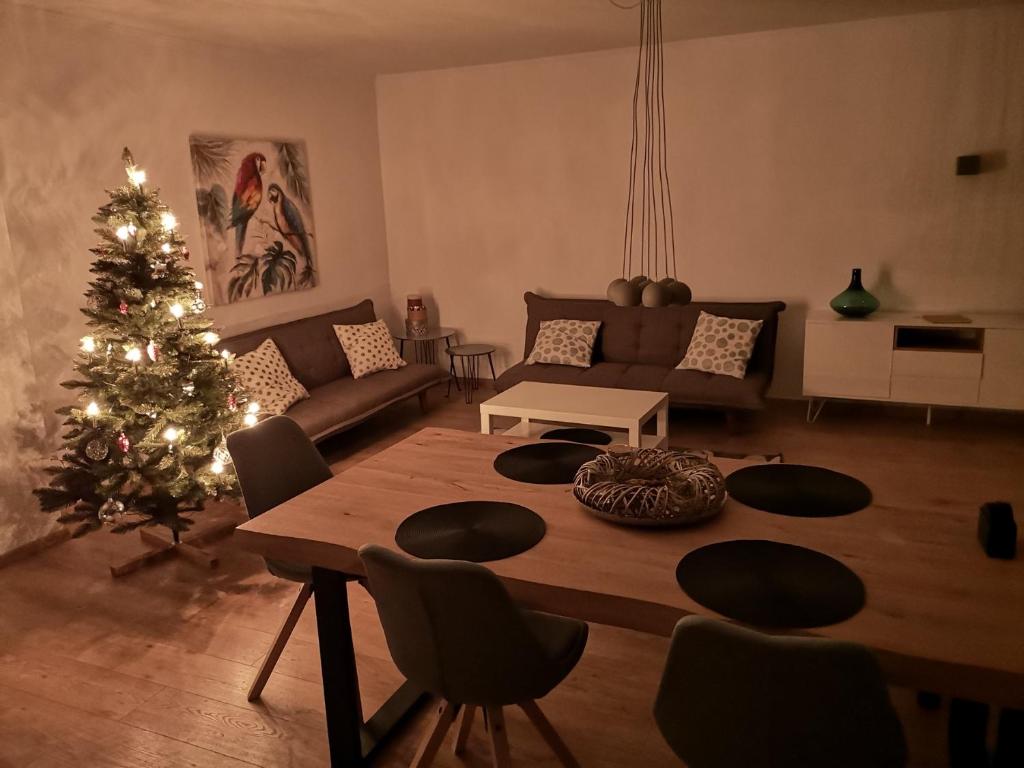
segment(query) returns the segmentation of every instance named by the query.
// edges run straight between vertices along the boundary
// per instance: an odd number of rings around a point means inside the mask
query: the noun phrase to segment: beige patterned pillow
[[[756,339],[763,324],[761,320],[736,319],[717,316],[701,311],[692,337],[685,356],[675,368],[704,371],[713,374],[725,375],[740,379],[744,378],[746,370]]]
[[[353,377],[357,379],[377,371],[398,369],[406,364],[395,348],[390,331],[382,319],[371,323],[355,325],[334,325],[333,327],[350,365]]]
[[[532,350],[526,361],[528,365],[539,363],[558,364],[585,368],[590,367],[594,344],[601,321],[591,321],[568,319],[540,321],[540,327]]]
[[[267,338],[255,350],[237,357],[232,366],[233,372],[251,400],[258,402],[263,412],[275,415],[280,415],[296,402],[309,397],[307,390],[292,374],[274,340]]]

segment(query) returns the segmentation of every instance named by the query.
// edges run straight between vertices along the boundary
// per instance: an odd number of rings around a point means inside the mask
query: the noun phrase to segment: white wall
[[[121,149],[127,144],[178,217],[202,275],[202,252],[187,139],[194,132],[241,136],[301,138],[307,142],[321,283],[316,289],[214,308],[213,317],[228,333],[354,303],[368,295],[386,310],[389,296],[377,139],[373,77],[344,71],[329,62],[271,50],[220,48],[170,37],[145,37],[127,28],[113,28],[22,7],[0,7],[0,49],[5,53],[0,75],[0,220],[6,214],[6,226],[0,226],[0,331],[0,360],[5,374],[0,401],[0,553],[34,537],[49,524],[27,492],[38,478],[25,475],[25,467],[56,448],[58,423],[51,410],[68,401],[69,394],[56,385],[70,372],[69,363],[85,324],[79,312],[95,239],[91,216],[106,199],[104,190],[124,182]]]
[[[800,393],[803,315],[846,287],[851,267],[863,266],[867,285],[890,308],[1024,310],[1024,7],[1018,6],[910,16],[681,42],[665,48],[669,151],[680,273],[700,299],[783,299],[791,306],[784,315],[774,394],[791,397]],[[521,358],[524,320],[523,291],[600,296],[620,268],[636,49],[378,78],[378,111],[391,284],[397,308],[410,291],[434,295],[443,322],[463,329],[467,338],[500,344],[504,366]],[[978,151],[1005,151],[1005,168],[972,178],[953,175],[955,156]]]

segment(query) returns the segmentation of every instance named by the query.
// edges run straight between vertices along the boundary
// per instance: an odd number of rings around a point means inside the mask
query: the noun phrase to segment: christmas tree
[[[173,216],[125,148],[123,155],[129,182],[109,193],[110,201],[94,217],[101,242],[90,251],[96,256],[84,310],[90,329],[74,362],[75,378],[61,385],[79,392],[79,403],[57,411],[66,417],[60,463],[50,468],[51,483],[35,491],[45,512],[64,510],[58,520],[75,526],[76,536],[108,524],[115,533],[156,524],[170,527],[175,537],[192,523],[187,513],[202,510],[206,500],[223,494],[237,496],[237,483],[224,442],[225,435],[245,424],[255,423],[258,404],[246,403],[229,370],[230,356],[215,349],[219,339],[206,315],[201,284],[187,263],[189,254]]]

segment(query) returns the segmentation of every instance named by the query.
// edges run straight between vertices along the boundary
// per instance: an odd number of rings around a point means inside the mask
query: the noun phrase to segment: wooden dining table
[[[1024,708],[1024,561],[988,559],[978,543],[972,510],[929,509],[927,505],[890,506],[883,497],[855,514],[825,518],[790,517],[759,511],[729,498],[719,516],[691,528],[647,529],[621,526],[595,518],[574,499],[570,485],[533,485],[512,481],[493,469],[496,454],[531,441],[520,438],[428,427],[236,529],[238,544],[263,556],[312,566],[332,766],[362,765],[371,760],[375,747],[421,695],[407,684],[364,725],[360,708],[345,583],[364,572],[356,551],[364,544],[377,543],[397,549],[394,536],[398,525],[411,514],[431,505],[470,500],[491,500],[518,503],[543,516],[548,532],[535,547],[514,557],[487,563],[524,607],[668,637],[679,618],[691,613],[718,616],[683,593],[674,576],[682,556],[709,543],[739,539],[763,539],[799,545],[830,555],[851,568],[863,581],[867,596],[863,609],[846,621],[802,633],[860,643],[875,653],[890,684],[1015,708]],[[725,476],[752,462],[713,457]]]

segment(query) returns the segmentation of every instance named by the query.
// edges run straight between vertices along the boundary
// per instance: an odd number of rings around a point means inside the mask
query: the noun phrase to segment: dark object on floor
[[[1024,764],[1024,710],[1005,708],[1000,711],[994,752],[989,763],[989,751],[986,743],[990,710],[989,705],[970,700],[955,698],[951,700],[948,725],[949,768],[971,768],[991,765],[991,768],[1021,768]]]
[[[252,519],[333,477],[330,468],[317,449],[297,424],[286,416],[274,416],[250,428],[242,429],[227,436],[226,443],[235,468],[248,516]],[[303,584],[252,684],[247,697],[250,702],[259,698],[312,592],[312,570],[305,566],[266,559],[267,569],[276,576]]]
[[[691,552],[680,560],[675,574],[679,585],[696,602],[723,615],[747,624],[769,628],[807,628],[831,625],[849,618],[861,610],[865,601],[865,591],[861,579],[841,562],[816,551],[784,543],[764,540],[733,540],[704,546]]]
[[[585,368],[554,364],[525,365],[525,360],[505,370],[495,383],[499,392],[525,381],[668,392],[670,405],[756,411],[765,408],[765,394],[773,376],[779,313],[786,309],[783,302],[692,302],[684,306],[652,307],[619,307],[606,300],[562,298],[546,298],[528,291],[524,296],[527,310],[524,358],[532,351],[542,321],[560,319],[602,321],[594,345],[591,367]],[[763,321],[743,379],[700,371],[677,369],[689,346],[701,311],[724,317]]]
[[[300,400],[289,408],[287,414],[315,442],[352,427],[387,407],[415,396],[419,398],[421,408],[425,409],[428,389],[449,380],[447,373],[435,364],[411,363],[396,370],[385,370],[354,380],[347,359],[332,326],[373,323],[376,319],[373,304],[368,298],[355,306],[245,333],[222,341],[223,348],[238,356],[252,351],[269,338],[277,345],[293,375],[309,391],[309,398]]]
[[[853,513],[869,505],[872,500],[871,491],[858,479],[824,468],[793,464],[769,464],[742,468],[729,475],[726,480],[728,493],[736,500],[748,506],[775,514],[802,517],[831,517]]]
[[[609,445],[612,441],[611,436],[604,432],[597,430],[586,428],[557,428],[548,431],[541,435],[541,439],[559,440],[592,445]]]
[[[981,156],[976,153],[971,155],[964,155],[956,157],[956,175],[978,175],[981,171]]]
[[[920,708],[931,711],[940,709],[942,705],[942,696],[938,693],[927,691],[917,691],[917,703]]]
[[[433,506],[415,513],[399,524],[395,537],[397,545],[406,552],[419,558],[463,560],[477,563],[502,559],[521,553],[535,546],[545,536],[546,526],[544,519],[527,508],[516,504],[494,501],[468,501]]]
[[[379,546],[368,545],[359,549],[392,657],[399,670],[413,684],[442,699],[433,725],[420,746],[413,764],[421,768],[429,766],[458,715],[459,723],[454,747],[457,755],[463,752],[476,710],[483,707],[496,766],[509,766],[509,750],[502,708],[513,705],[521,707],[564,766],[578,766],[573,756],[534,701],[553,690],[576,666],[587,642],[588,628],[584,622],[525,610],[516,605],[497,576],[483,566],[465,562],[411,560]]]
[[[536,484],[570,484],[574,481],[576,473],[581,465],[601,454],[601,450],[589,446],[565,443],[553,442],[530,444],[507,450],[497,456],[494,461],[494,468],[498,473],[515,481]]]
[[[855,644],[814,638],[772,637],[708,618],[689,615],[676,625],[653,713],[659,728],[674,753],[688,764],[705,768],[738,768],[742,766],[788,766],[804,768],[898,768],[906,764],[907,752],[901,727],[876,659],[864,648]]]
[[[446,348],[446,352],[449,356],[450,361],[449,372],[450,376],[448,390],[446,396],[450,396],[451,384],[454,379],[458,389],[458,377],[456,371],[456,360],[460,360],[462,378],[464,385],[465,403],[472,403],[473,392],[479,389],[480,383],[480,365],[483,357],[487,358],[492,375],[492,381],[496,382],[496,376],[493,361],[494,346],[482,344],[464,344]]]
[[[978,538],[984,550],[989,557],[1003,559],[1014,559],[1016,552],[1017,527],[1014,519],[1012,507],[1009,503],[1000,501],[986,502],[980,507],[978,527]]]

